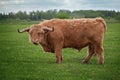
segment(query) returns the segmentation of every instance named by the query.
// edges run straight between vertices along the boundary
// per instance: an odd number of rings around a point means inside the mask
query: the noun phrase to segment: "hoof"
[[[99,62],[99,64],[104,64],[104,62]]]
[[[57,64],[60,64],[62,62],[60,61],[56,61]]]
[[[87,64],[89,62],[85,60],[82,61],[83,64]]]

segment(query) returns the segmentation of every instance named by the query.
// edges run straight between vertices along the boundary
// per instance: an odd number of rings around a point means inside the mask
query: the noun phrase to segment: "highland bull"
[[[40,23],[41,24],[32,25],[31,27],[21,30],[18,29],[18,31],[19,33],[28,32],[29,36],[30,34],[30,39],[31,43],[36,44],[34,45],[41,44],[41,45],[46,53],[47,52],[55,53],[56,57],[56,62],[59,63],[63,60],[62,55],[62,49],[65,48],[74,48],[80,51],[82,48],[87,47],[88,47],[88,53],[86,57],[83,61],[83,63],[85,63],[89,62],[93,54],[98,54],[98,62],[99,64],[103,64],[104,62],[104,53],[103,44],[104,34],[106,30],[106,24],[103,18],[84,18],[80,19],[56,19],[46,20]]]

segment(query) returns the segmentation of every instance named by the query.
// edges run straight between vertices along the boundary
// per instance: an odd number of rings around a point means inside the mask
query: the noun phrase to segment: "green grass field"
[[[106,33],[105,36],[104,43],[105,55],[105,62],[103,65],[99,65],[98,63],[97,56],[93,57],[90,63],[88,64],[82,64],[82,61],[86,55],[87,51],[85,50],[88,48],[85,48],[80,52],[74,49],[64,49],[63,51],[64,61],[60,64],[56,64],[55,61],[55,55],[53,54],[48,53],[44,53],[41,47],[40,46],[36,46],[32,44],[29,43],[29,37],[27,33],[25,33],[21,34],[17,33],[17,28],[22,29],[31,25],[31,23],[18,23],[20,24],[15,23],[13,24],[8,22],[6,23],[0,23],[0,80],[120,80],[120,23],[117,23],[107,24],[108,28]]]

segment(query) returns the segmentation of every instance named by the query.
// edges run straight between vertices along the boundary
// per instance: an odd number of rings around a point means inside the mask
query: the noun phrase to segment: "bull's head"
[[[21,30],[18,29],[18,31],[19,33],[28,32],[30,37],[29,40],[30,38],[30,42],[36,45],[40,43],[41,44],[45,44],[45,34],[54,30],[54,29],[49,27],[38,25],[33,25],[29,28],[28,28]]]

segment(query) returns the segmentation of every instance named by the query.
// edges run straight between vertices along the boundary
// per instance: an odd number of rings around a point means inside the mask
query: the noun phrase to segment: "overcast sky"
[[[32,11],[41,10],[45,11],[51,9],[65,9],[73,11],[74,10],[90,10],[88,9],[97,10],[111,10],[120,11],[120,0],[0,0],[0,13],[3,12],[1,13],[6,12],[4,13],[12,12],[16,12],[21,10],[22,11],[28,11],[26,12]]]

